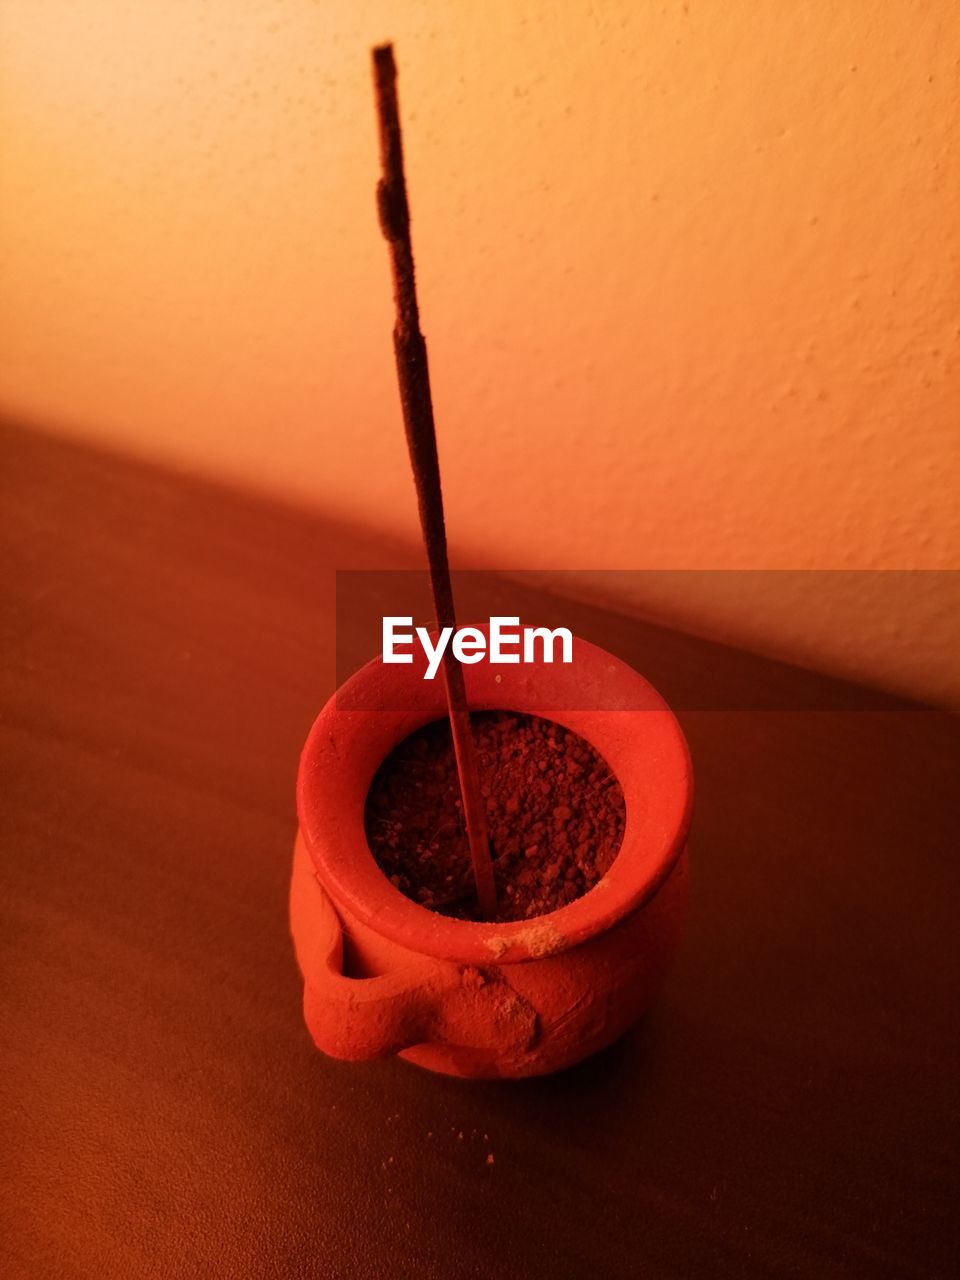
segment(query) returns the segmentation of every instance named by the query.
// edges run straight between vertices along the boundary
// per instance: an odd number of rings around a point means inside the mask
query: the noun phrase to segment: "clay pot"
[[[655,690],[632,669],[597,647],[575,639],[572,664],[493,666],[486,662],[464,668],[469,702],[474,710],[508,709],[550,718],[587,739],[604,758],[622,786],[627,814],[623,844],[609,871],[589,893],[554,912],[516,923],[475,923],[448,918],[408,900],[379,870],[364,834],[364,804],[375,771],[394,746],[422,725],[446,714],[442,680],[424,681],[418,666],[385,666],[379,658],[363,667],[342,690],[368,707],[379,700],[402,711],[344,710],[333,697],[320,714],[305,743],[298,779],[299,823],[291,891],[291,927],[304,985],[305,1021],[318,1048],[337,1058],[359,1060],[395,1054],[430,1070],[466,1077],[517,1077],[546,1073],[570,1065],[612,1042],[639,1017],[655,993],[679,944],[687,894],[686,837],[691,813],[693,773],[679,723]],[[555,707],[592,705],[625,709],[558,711]]]

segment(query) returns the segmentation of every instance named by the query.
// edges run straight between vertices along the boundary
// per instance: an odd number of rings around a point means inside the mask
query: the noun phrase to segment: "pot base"
[[[446,962],[399,947],[350,917],[337,914],[319,881],[301,838],[297,840],[291,889],[291,929],[305,988],[305,1021],[317,1047],[334,1057],[357,1060],[396,1055],[422,1069],[451,1076],[476,1079],[519,1078],[547,1074],[571,1066],[611,1044],[641,1017],[652,1001],[679,944],[687,900],[688,867],[686,849],[653,899],[610,929],[579,945],[539,959],[479,967]],[[350,936],[351,976],[343,975],[343,930]],[[550,917],[542,917],[530,925],[544,929]]]

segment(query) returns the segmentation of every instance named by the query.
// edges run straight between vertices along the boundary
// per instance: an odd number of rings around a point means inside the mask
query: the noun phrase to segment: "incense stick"
[[[373,49],[374,82],[379,125],[382,177],[376,189],[381,228],[390,247],[396,314],[393,336],[403,418],[416,489],[421,528],[426,550],[438,627],[456,626],[448,558],[437,447],[425,341],[420,330],[396,84],[396,69],[391,44]],[[464,814],[479,905],[486,918],[494,917],[497,903],[484,806],[481,797],[462,668],[448,646],[444,658],[444,680]]]

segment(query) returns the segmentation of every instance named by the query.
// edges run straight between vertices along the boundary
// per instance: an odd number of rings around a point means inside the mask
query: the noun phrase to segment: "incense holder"
[[[509,667],[480,663],[464,670],[471,709],[523,711],[561,723],[591,743],[619,779],[626,807],[625,836],[615,861],[597,885],[582,897],[548,914],[510,923],[479,923],[450,918],[412,902],[389,882],[375,862],[364,833],[364,803],[374,772],[393,748],[417,728],[446,714],[442,682],[426,682],[416,668],[371,661],[344,686],[347,699],[331,698],[312,727],[302,754],[297,791],[299,830],[295,848],[290,901],[291,930],[304,985],[304,1018],[317,1048],[336,1058],[361,1061],[395,1054],[429,1070],[470,1078],[531,1076],[564,1068],[608,1045],[638,1019],[653,998],[680,943],[687,896],[687,841],[693,789],[690,759],[680,727],[666,703],[638,673],[598,647],[574,638],[573,663]],[[345,711],[343,704],[392,708]],[[604,710],[562,710],[593,705]]]

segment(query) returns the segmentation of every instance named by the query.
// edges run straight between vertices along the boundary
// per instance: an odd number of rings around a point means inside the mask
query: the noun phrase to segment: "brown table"
[[[285,926],[294,776],[300,741],[334,682],[333,566],[411,563],[409,554],[321,519],[12,428],[3,434],[3,804],[0,1274],[13,1280],[53,1277],[432,1277],[947,1276],[957,1267],[957,785],[960,742],[958,719],[587,607],[538,602],[646,672],[678,708],[695,758],[694,894],[686,946],[655,1010],[636,1031],[593,1061],[548,1080],[478,1085],[431,1077],[396,1061],[352,1066],[325,1060],[313,1050],[300,1019],[300,986]]]

